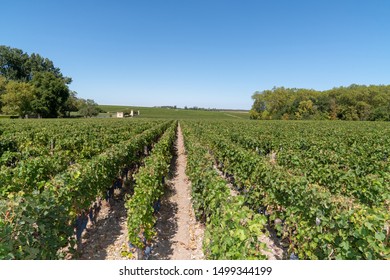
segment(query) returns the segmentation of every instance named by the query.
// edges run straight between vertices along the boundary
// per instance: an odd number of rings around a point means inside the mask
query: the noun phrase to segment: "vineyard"
[[[236,207],[234,201],[225,205],[229,197],[224,183],[218,184],[221,188],[215,196],[216,208],[221,209],[233,207],[236,211],[227,209],[227,213],[234,211],[234,218],[238,218],[243,211],[242,218],[234,228],[233,233],[239,235],[245,233],[241,239],[246,242],[256,242],[254,230],[261,228],[262,222],[273,228],[292,256],[301,259],[390,259],[389,239],[390,235],[390,166],[388,157],[390,152],[389,131],[388,124],[321,122],[241,122],[235,124],[227,122],[189,122],[184,125],[190,137],[196,136],[201,146],[206,148],[202,153],[210,159],[204,161],[204,169],[214,174],[212,166],[213,162],[221,169],[240,194],[241,204]],[[233,225],[231,217],[228,224],[221,223],[227,215],[223,214],[215,220],[209,215],[211,237],[205,241],[210,243],[210,256],[221,256],[221,246],[235,250],[229,246],[229,237],[215,238],[214,233],[226,234],[229,227]],[[200,211],[206,211],[210,207],[207,200],[203,200],[199,207]],[[203,194],[203,187],[211,182],[206,180],[198,183]],[[258,257],[257,251],[239,257]],[[246,244],[246,249],[256,249],[255,244]],[[202,170],[193,180],[202,180]],[[243,224],[248,225],[241,230],[237,229]],[[256,220],[258,225],[251,226]],[[229,258],[231,254],[222,257]]]
[[[94,226],[103,203],[112,201],[118,191],[124,192],[127,238],[121,253],[123,257],[145,259],[152,255],[160,232],[156,229],[173,164],[178,152],[175,146],[178,137],[184,137],[186,164],[185,170],[191,190],[190,201],[197,220],[204,228],[203,253],[205,259],[270,259],[269,242],[265,242],[265,237],[277,243],[284,253],[279,259],[390,259],[390,126],[383,122],[316,122],[250,121],[237,118],[218,120],[198,120],[189,118],[181,121],[162,119],[140,119],[31,120],[5,120],[0,123],[0,259],[51,259],[78,258],[87,226]]]

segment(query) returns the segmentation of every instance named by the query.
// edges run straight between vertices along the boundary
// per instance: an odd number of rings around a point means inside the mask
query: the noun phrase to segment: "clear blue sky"
[[[252,104],[251,95],[257,90],[270,89],[275,86],[314,88],[320,90],[353,84],[390,84],[390,1],[384,0],[355,1],[331,0],[306,1],[250,0],[177,0],[97,1],[69,0],[65,1],[19,0],[15,1],[1,1],[0,34],[0,44],[18,48],[30,54],[34,52],[50,59],[62,70],[63,74],[73,78],[70,88],[78,92],[79,97],[93,99],[100,104],[140,105],[144,106],[167,105],[250,109]]]

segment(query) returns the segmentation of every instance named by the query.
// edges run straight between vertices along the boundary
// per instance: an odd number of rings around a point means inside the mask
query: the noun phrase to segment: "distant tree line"
[[[218,111],[221,109],[211,108],[206,108],[194,106],[193,107],[189,107],[185,106],[184,109],[187,110],[193,110],[208,111]]]
[[[166,105],[168,106],[154,106],[154,108],[158,108],[171,109],[177,109],[177,106],[176,105],[172,106]]]
[[[372,121],[377,120],[386,121],[390,121],[390,85],[371,85],[369,86],[353,84],[347,87],[339,87],[324,91],[318,91],[311,89],[304,89],[277,87],[272,89],[254,93],[252,97],[254,101],[250,114],[251,119],[261,119],[265,120],[274,119],[295,120],[308,119],[325,120],[368,120]]]
[[[195,106],[192,107],[184,106],[184,108],[177,107],[176,105],[172,106],[166,105],[168,106],[154,106],[154,108],[174,109],[194,110],[209,111],[220,111],[225,109],[210,108],[206,108]],[[229,110],[228,108],[227,110]],[[234,111],[233,109],[232,111]]]
[[[72,81],[71,78],[63,76],[59,68],[55,67],[52,61],[39,55],[34,53],[30,55],[19,49],[13,48],[6,46],[0,46],[0,109],[1,113],[10,115],[43,117],[44,118],[53,118],[70,116],[70,112],[78,112],[85,116],[90,116],[97,115],[99,112],[97,105],[93,100],[87,100],[76,98],[76,92],[70,90],[68,86]]]

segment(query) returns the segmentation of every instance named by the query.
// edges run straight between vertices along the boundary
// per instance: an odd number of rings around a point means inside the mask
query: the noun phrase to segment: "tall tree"
[[[36,92],[35,99],[33,100],[31,105],[34,113],[38,114],[43,117],[47,117],[54,118],[65,114],[66,110],[65,104],[70,94],[69,90],[67,86],[61,78],[57,78],[53,73],[47,72],[37,72],[33,77],[31,83],[36,87]]]
[[[80,107],[79,114],[85,117],[89,117],[96,116],[99,114],[99,110],[98,105],[95,101],[90,99],[84,100],[82,98],[81,102],[82,102]]]
[[[69,97],[65,103],[64,105],[67,116],[70,117],[70,113],[79,111],[79,107],[80,107],[82,103],[80,99],[77,98],[77,92],[74,91],[70,91]]]
[[[63,76],[59,68],[55,67],[53,62],[47,58],[44,58],[38,54],[32,53],[30,56],[26,53],[19,49],[5,46],[0,46],[0,75],[4,76],[7,80],[30,81],[32,80],[35,73],[48,72],[52,73],[55,77],[63,79],[66,84],[71,84],[71,79]]]
[[[55,67],[52,61],[39,55],[34,53],[29,56],[28,54],[19,49],[5,46],[0,46],[0,76],[3,80],[10,81],[27,82],[31,84],[34,92],[28,95],[34,97],[30,105],[32,113],[40,115],[43,117],[57,117],[65,114],[69,104],[65,104],[69,96],[69,90],[67,85],[71,83],[71,79],[63,76],[59,68]],[[1,111],[14,111],[21,106],[17,101],[24,100],[28,100],[25,90],[30,88],[20,83],[19,87],[24,86],[23,91],[20,91],[22,95],[17,98],[18,92],[14,90],[16,84],[11,83],[10,94],[6,96],[7,107]],[[11,104],[14,100],[15,104]],[[1,87],[0,92],[1,95]]]
[[[32,113],[31,103],[35,96],[34,97],[35,90],[33,85],[27,82],[9,81],[6,86],[5,93],[1,95],[1,101],[3,105],[2,110],[5,114],[24,116]]]
[[[0,46],[0,75],[4,76],[8,80],[17,80],[26,81],[28,76],[28,69],[26,69],[26,64],[29,58],[28,55],[19,49],[12,48],[5,46]]]

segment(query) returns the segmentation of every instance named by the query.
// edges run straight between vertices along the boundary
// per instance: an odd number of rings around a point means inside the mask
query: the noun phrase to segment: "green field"
[[[134,110],[134,112],[140,111],[140,116],[137,116],[137,118],[151,118],[174,119],[235,119],[240,118],[245,119],[249,119],[249,113],[246,111],[216,111],[194,110],[158,108],[148,107],[127,106],[119,105],[98,105],[102,109],[108,113],[102,113],[98,116],[103,117],[115,117],[117,112],[121,112],[125,110]]]
[[[165,191],[165,180],[174,156],[174,142],[180,131],[184,137],[185,152],[188,157],[186,172],[191,182],[193,207],[196,215],[206,228],[203,250],[206,259],[267,259],[262,249],[267,245],[258,239],[272,230],[287,252],[282,258],[292,256],[301,259],[390,259],[390,162],[390,127],[388,122],[310,121],[249,121],[246,113],[235,111],[207,111],[140,107],[141,115],[133,118],[33,119],[0,120],[0,259],[51,259],[64,258],[63,247],[75,248],[85,227],[86,213],[90,213],[97,202],[105,198],[120,176],[123,180],[132,169],[135,180],[134,194],[126,200],[128,219],[128,242],[144,251],[155,241],[156,203],[160,201]],[[127,107],[102,106],[115,112]]]

